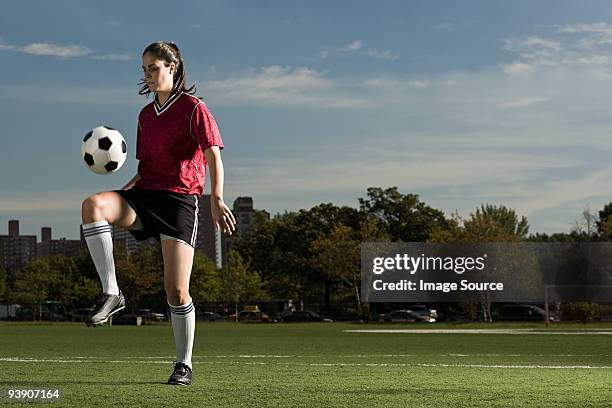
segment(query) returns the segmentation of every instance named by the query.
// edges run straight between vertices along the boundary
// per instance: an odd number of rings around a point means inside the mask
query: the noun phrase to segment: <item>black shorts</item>
[[[112,190],[122,196],[135,212],[142,228],[128,230],[135,239],[142,241],[152,237],[159,241],[166,236],[182,241],[195,248],[197,238],[198,218],[198,204],[199,199],[196,195],[182,194],[166,191],[145,189],[133,187],[128,190]]]

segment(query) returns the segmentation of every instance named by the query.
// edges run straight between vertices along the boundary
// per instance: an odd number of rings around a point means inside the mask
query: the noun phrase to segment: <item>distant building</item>
[[[198,218],[199,221],[196,245],[196,249],[200,250],[210,259],[215,262],[218,268],[221,268],[226,259],[232,243],[232,237],[219,231],[215,231],[212,219],[210,203],[210,195],[203,195],[200,200]],[[240,236],[250,231],[254,224],[256,211],[253,207],[253,201],[252,197],[239,197],[234,201],[232,212],[236,220],[236,230],[233,236]],[[263,210],[263,213],[269,217],[269,214]]]
[[[143,241],[139,241],[134,238],[128,230],[113,225],[111,227],[111,231],[113,242],[123,244],[127,249],[128,253],[132,253],[141,249],[148,246],[156,244],[157,241],[153,238]]]
[[[81,247],[80,240],[69,240],[65,238],[55,239],[57,240],[52,239],[52,231],[51,227],[41,227],[41,241],[37,245],[37,256],[44,257],[55,255],[74,256],[78,256]]]
[[[233,207],[232,211],[236,219],[236,229],[235,234],[238,236],[242,235],[246,233],[250,230],[254,223],[254,219],[255,211],[253,207],[253,201],[252,197],[239,197],[234,200]]]
[[[234,200],[232,212],[236,220],[235,230],[234,233],[230,236],[223,234],[224,239],[222,243],[223,252],[225,255],[224,260],[232,247],[234,238],[248,233],[254,226],[257,213],[262,213],[269,220],[269,213],[264,210],[258,210],[254,209],[252,197],[238,197]]]
[[[9,220],[8,225],[8,235],[0,235],[0,262],[4,268],[8,271],[22,267],[27,264],[30,260],[36,256],[37,246],[37,239],[35,235],[20,235],[19,230],[19,220]]]
[[[140,249],[146,246],[154,245],[157,241],[153,238],[145,241],[139,241],[134,238],[128,230],[118,227],[111,225],[111,232],[112,238],[114,243],[120,243],[127,248],[128,253],[131,253]],[[80,236],[81,248],[86,249],[88,248],[85,238],[83,234],[82,228],[80,228]]]

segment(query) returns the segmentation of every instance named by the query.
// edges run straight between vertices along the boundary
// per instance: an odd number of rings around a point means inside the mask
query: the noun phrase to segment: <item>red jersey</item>
[[[136,157],[139,161],[138,172],[141,178],[136,182],[135,186],[146,189],[163,190],[184,194],[195,194],[199,196],[203,193],[206,173],[206,160],[203,152],[208,148],[215,145],[222,149],[223,145],[218,127],[212,115],[201,100],[182,91],[173,95],[160,107],[156,99],[141,110],[138,120]]]

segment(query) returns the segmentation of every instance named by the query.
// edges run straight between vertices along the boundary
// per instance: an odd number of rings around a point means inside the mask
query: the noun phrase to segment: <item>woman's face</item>
[[[173,75],[176,68],[174,62],[167,66],[163,60],[158,59],[149,53],[145,53],[142,57],[142,66],[145,80],[149,88],[153,92],[168,92],[172,90],[173,84]]]

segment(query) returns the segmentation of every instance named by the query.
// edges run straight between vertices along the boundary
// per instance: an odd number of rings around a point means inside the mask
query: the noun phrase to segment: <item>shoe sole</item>
[[[110,313],[105,319],[98,322],[92,323],[94,322],[86,322],[86,325],[89,327],[95,327],[100,326],[108,322],[108,319],[115,314],[120,311],[126,308],[123,306],[119,308]]]

